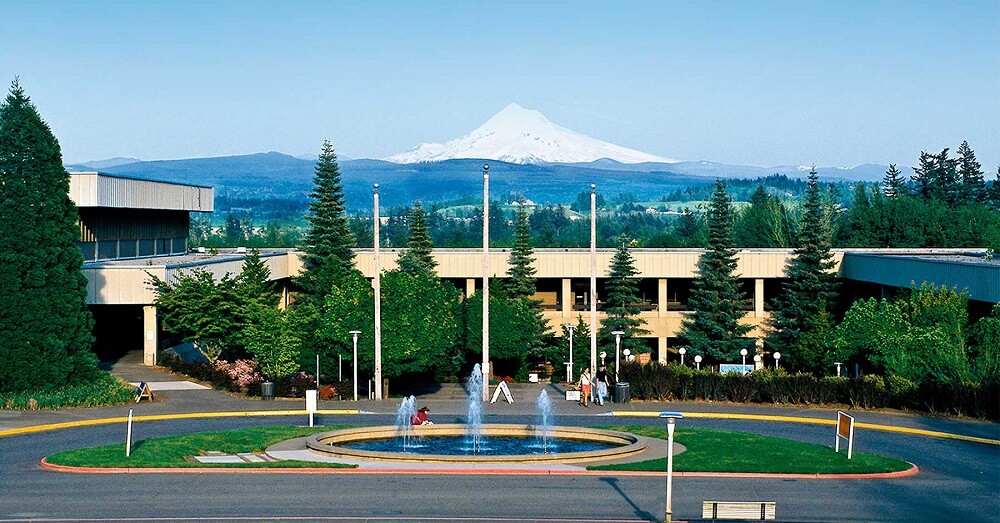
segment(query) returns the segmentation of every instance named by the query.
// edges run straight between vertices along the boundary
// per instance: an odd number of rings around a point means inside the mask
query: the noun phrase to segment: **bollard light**
[[[675,425],[675,419],[683,419],[683,414],[679,412],[659,412],[659,417],[667,419],[668,446],[667,465],[665,522],[669,523],[672,519],[672,482],[673,460],[673,441]]]
[[[745,372],[746,361],[746,357],[748,353],[747,348],[746,350],[745,348],[740,350],[740,354],[742,358],[743,373],[744,372]]]
[[[700,364],[702,360],[702,356],[700,355],[695,355],[694,358],[697,368],[697,370],[700,370]]]
[[[677,350],[680,356],[680,363],[683,367],[684,363],[684,356],[687,352],[685,347],[681,347]]]
[[[775,369],[777,370],[779,366],[779,361],[781,357],[781,356],[780,352],[773,352],[773,357],[775,361]]]

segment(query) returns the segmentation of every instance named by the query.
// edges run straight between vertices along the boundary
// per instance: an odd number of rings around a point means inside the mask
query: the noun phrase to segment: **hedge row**
[[[189,361],[170,353],[164,353],[159,360],[159,364],[173,371],[210,384],[217,389],[243,393],[252,396],[261,396],[260,383],[262,379],[258,376],[254,382],[242,383],[224,368],[217,365],[213,365],[203,361]],[[316,381],[314,377],[303,372],[298,372],[275,382],[275,395],[278,397],[303,398],[306,390],[315,388]],[[338,391],[349,390],[350,382],[324,384],[320,390],[321,399],[331,399],[338,396]]]
[[[29,410],[52,409],[71,407],[94,407],[116,405],[122,405],[135,399],[136,389],[122,380],[116,378],[102,371],[95,380],[83,384],[67,386],[41,391],[30,391],[6,393],[0,393],[0,410]]]
[[[886,377],[867,375],[853,379],[838,377],[817,377],[806,373],[788,374],[781,370],[759,369],[745,376],[736,373],[720,374],[707,370],[700,371],[677,364],[664,365],[658,362],[643,364],[629,362],[622,365],[621,380],[629,382],[630,397],[641,400],[672,401],[697,400],[748,403],[799,404],[840,404],[862,409],[894,408],[997,420],[1000,416],[1000,383],[956,383],[933,381],[915,383],[897,376]]]

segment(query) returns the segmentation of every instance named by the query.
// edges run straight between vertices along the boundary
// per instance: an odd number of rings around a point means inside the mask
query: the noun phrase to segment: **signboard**
[[[314,415],[317,410],[318,394],[317,390],[310,389],[306,391],[305,397],[306,407],[309,417],[309,427],[314,427]]]
[[[490,402],[491,403],[495,403],[502,392],[504,395],[506,400],[509,404],[513,404],[513,400],[509,389],[506,382],[502,381],[501,380],[495,391]]]
[[[741,374],[747,374],[753,371],[754,367],[753,365],[731,364],[719,364],[719,373],[722,374],[733,372]]]
[[[852,459],[853,448],[854,426],[854,418],[841,411],[838,411],[838,415],[836,431],[835,452],[839,452],[841,438],[847,439],[847,455],[848,459]]]
[[[139,403],[144,397],[150,401],[154,400],[152,392],[150,388],[147,383],[143,381],[139,383],[135,399],[135,403]]]

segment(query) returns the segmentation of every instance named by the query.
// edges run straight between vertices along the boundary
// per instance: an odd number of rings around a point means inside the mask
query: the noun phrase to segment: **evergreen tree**
[[[886,198],[895,198],[907,194],[906,181],[901,172],[894,163],[890,165],[883,178],[882,186],[884,194]]]
[[[779,200],[768,193],[763,186],[759,184],[749,199],[750,205],[736,217],[733,228],[734,245],[744,247],[786,248],[790,243],[790,232],[791,226],[787,210]]]
[[[629,251],[631,240],[623,234],[618,238],[618,247],[611,263],[605,286],[605,310],[607,317],[601,321],[598,336],[604,345],[613,344],[615,339],[611,332],[618,330],[624,331],[621,349],[629,348],[634,352],[648,352],[648,346],[636,338],[649,333],[643,327],[647,322],[640,317],[642,298],[640,293],[636,276],[638,272],[635,266],[635,260]]]
[[[705,355],[718,362],[736,358],[741,348],[752,349],[754,342],[744,337],[752,328],[739,322],[746,313],[743,308],[746,298],[740,289],[738,275],[734,274],[737,266],[736,253],[733,247],[733,225],[735,214],[731,200],[723,183],[717,180],[714,193],[707,212],[708,248],[699,259],[697,276],[694,280],[688,304],[692,313],[685,318],[679,335],[689,346],[692,353]]]
[[[308,294],[325,294],[337,277],[353,267],[353,249],[355,240],[351,232],[345,212],[343,188],[335,153],[329,141],[324,141],[315,171],[314,180],[314,188],[310,194],[309,213],[307,217],[308,228],[302,248],[304,255],[304,271],[298,281]]]
[[[844,226],[841,230],[841,245],[852,247],[877,247],[878,241],[877,237],[879,225],[877,215],[870,200],[867,187],[862,181],[856,184],[851,206],[848,210]]]
[[[514,297],[531,298],[536,292],[536,281],[534,277],[536,271],[533,265],[534,261],[531,236],[528,215],[525,204],[525,199],[521,196],[516,214],[514,243],[510,253],[509,261],[508,278],[506,285],[508,295]]]
[[[91,380],[97,375],[97,357],[91,350],[93,320],[86,304],[87,282],[81,270],[83,258],[76,243],[80,240],[77,209],[69,196],[69,176],[64,168],[59,143],[16,79],[0,108],[0,223],[4,229],[0,236],[0,295],[6,301],[0,309],[0,392],[39,389]]]
[[[991,184],[988,194],[988,198],[991,206],[994,210],[1000,211],[1000,166],[998,166],[995,180]]]
[[[407,243],[407,247],[400,255],[397,261],[400,271],[411,276],[423,275],[434,276],[437,263],[432,256],[433,243],[429,234],[427,224],[427,214],[422,208],[419,200],[414,202],[409,217],[410,234]]]
[[[962,202],[967,203],[971,203],[975,202],[982,203],[986,202],[986,191],[981,164],[977,160],[975,154],[969,145],[967,141],[963,141],[958,150],[958,175],[961,186],[962,198]]]
[[[913,169],[916,173],[913,179],[917,186],[918,193],[923,199],[940,201],[951,207],[956,206],[961,199],[961,188],[957,170],[958,159],[948,158],[949,149],[945,148],[938,154],[930,154],[922,151],[919,159],[920,165]]]
[[[819,190],[817,173],[813,170],[809,175],[807,189],[802,202],[803,212],[799,229],[798,244],[785,270],[786,281],[782,293],[777,296],[770,321],[767,342],[770,350],[782,352],[784,361],[795,367],[811,370],[818,369],[822,362],[821,355],[813,353],[817,347],[806,343],[822,325],[826,313],[831,310],[837,293],[836,275],[830,271],[834,265],[830,251],[830,233],[825,224],[822,196]]]

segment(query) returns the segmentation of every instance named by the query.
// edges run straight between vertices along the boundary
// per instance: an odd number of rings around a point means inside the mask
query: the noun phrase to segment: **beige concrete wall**
[[[92,173],[71,173],[69,195],[78,207],[94,207],[181,210],[196,212],[212,212],[214,208],[214,188],[118,177],[91,172]]]

